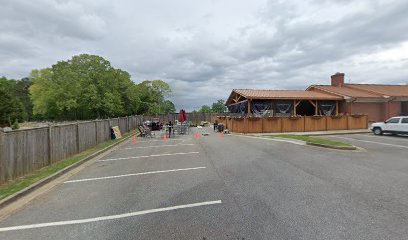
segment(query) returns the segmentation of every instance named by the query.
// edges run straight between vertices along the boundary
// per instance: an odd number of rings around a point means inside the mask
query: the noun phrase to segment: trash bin
[[[217,127],[218,127],[218,132],[223,132],[224,130],[224,125],[221,123],[219,123]]]

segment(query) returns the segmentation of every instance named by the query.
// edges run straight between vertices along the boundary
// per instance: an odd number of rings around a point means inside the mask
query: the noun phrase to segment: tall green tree
[[[171,113],[175,113],[176,111],[176,109],[174,103],[169,100],[165,100],[161,105],[161,108],[160,113],[165,114]]]
[[[22,121],[26,119],[26,113],[22,102],[16,95],[15,88],[16,90],[16,81],[12,80],[9,80],[3,76],[0,80],[0,126],[10,126],[16,121]]]
[[[207,113],[211,113],[212,111],[211,107],[207,105],[203,105],[198,111],[198,112]]]
[[[222,113],[226,111],[226,107],[224,103],[224,100],[222,99],[218,99],[220,100],[216,100],[218,101],[212,104],[212,112],[217,113]]]
[[[114,117],[128,115],[137,113],[140,105],[139,92],[135,84],[131,81],[129,73],[120,69],[113,68],[108,60],[96,55],[80,54],[67,61],[61,61],[49,68],[38,70],[33,70],[30,77],[33,83],[30,89],[31,97],[34,106],[33,110],[34,114],[40,115],[45,118],[58,119],[89,119],[107,117]]]
[[[139,90],[140,102],[141,106],[139,110],[139,114],[145,113],[150,114],[157,114],[171,112],[175,112],[175,108],[173,103],[166,98],[172,97],[172,92],[170,86],[165,82],[161,80],[147,80],[137,85]]]

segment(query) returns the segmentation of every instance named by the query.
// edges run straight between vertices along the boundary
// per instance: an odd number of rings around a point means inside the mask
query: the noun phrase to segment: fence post
[[[80,151],[80,146],[79,135],[80,137],[79,130],[79,122],[77,122],[76,125],[76,137],[77,143],[76,141],[77,149],[77,153],[81,152]]]
[[[48,152],[49,157],[48,160],[48,164],[46,165],[51,165],[52,161],[52,125],[50,124],[48,128],[48,149],[49,147]]]
[[[130,123],[129,116],[127,116],[127,132],[130,132]]]
[[[93,121],[95,122],[95,136],[96,144],[94,145],[98,145],[98,128],[97,124],[98,120]]]
[[[4,154],[5,156],[5,150],[4,146],[5,142],[4,138],[5,134],[1,129],[0,132],[0,183],[2,183],[4,182],[6,178],[5,177],[5,162],[4,164],[5,159]]]

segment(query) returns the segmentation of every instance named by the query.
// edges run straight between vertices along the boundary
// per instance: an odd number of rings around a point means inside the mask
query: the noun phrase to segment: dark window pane
[[[399,123],[399,118],[393,118],[389,120],[388,119],[387,123]]]

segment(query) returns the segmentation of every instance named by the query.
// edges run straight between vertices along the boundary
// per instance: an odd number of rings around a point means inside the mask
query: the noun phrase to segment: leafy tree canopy
[[[226,111],[226,106],[224,104],[224,100],[222,99],[220,99],[218,100],[212,104],[212,107],[211,107],[208,105],[203,105],[198,111],[198,112],[209,113],[222,113]]]
[[[207,113],[211,113],[212,112],[211,107],[207,105],[203,105],[201,108],[201,109],[198,110],[198,112]]]
[[[0,78],[0,125],[11,125],[16,121],[22,121],[26,119],[33,119],[75,120],[114,117],[137,114],[154,114],[175,112],[175,106],[168,98],[172,96],[171,88],[166,82],[159,80],[145,81],[137,85],[133,82],[128,72],[112,67],[109,61],[99,56],[84,54],[71,57],[68,61],[60,61],[50,67],[32,71],[29,77],[18,81]]]
[[[218,101],[212,104],[212,112],[217,113],[222,113],[226,111],[226,107],[224,103],[224,100],[222,99],[218,99],[220,100],[216,100]]]
[[[175,108],[174,104],[170,101],[165,99],[172,96],[172,92],[170,86],[165,82],[161,80],[147,80],[137,85],[139,89],[139,94],[141,103],[141,107],[138,113],[156,114],[160,114],[172,112],[175,112]]]
[[[34,114],[40,115],[44,118],[57,119],[89,119],[107,117],[114,117],[135,114],[139,111],[140,103],[140,98],[137,86],[131,81],[129,73],[120,69],[116,69],[111,66],[110,62],[103,58],[95,55],[81,54],[67,61],[61,61],[57,63],[50,68],[32,71],[30,77],[33,83],[30,89],[31,97],[34,107]]]
[[[4,77],[0,77],[0,82],[0,126],[4,127],[5,126],[11,126],[14,122],[18,121],[22,121],[26,119],[27,113],[23,103],[23,101],[18,93],[20,89],[20,81],[10,80]]]

